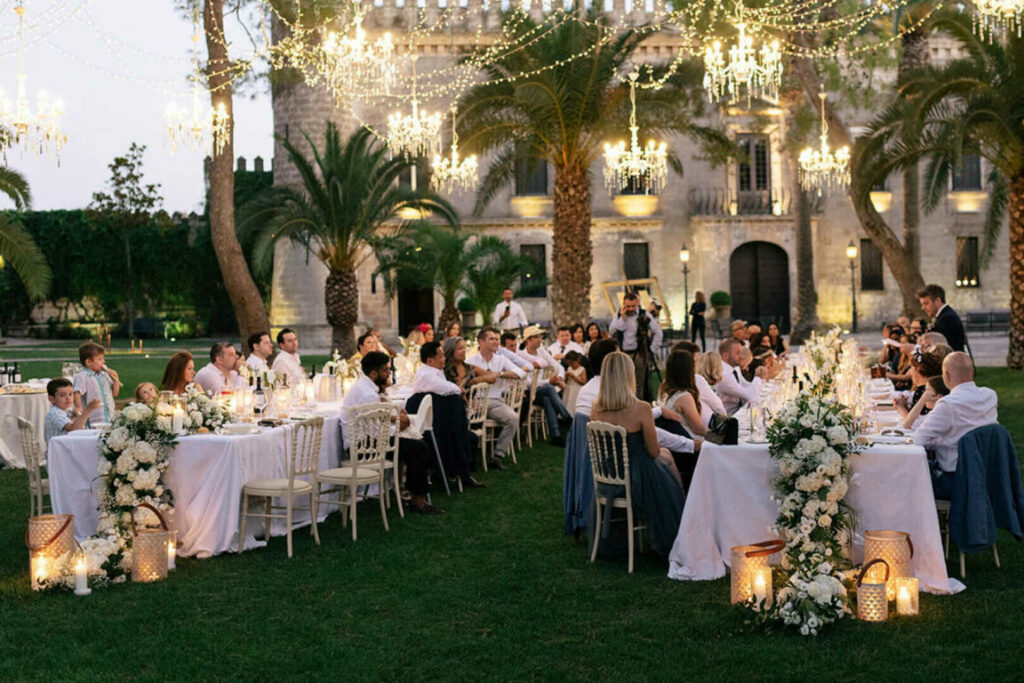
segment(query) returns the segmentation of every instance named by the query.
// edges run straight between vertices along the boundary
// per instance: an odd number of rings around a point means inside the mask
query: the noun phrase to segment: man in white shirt
[[[203,367],[194,377],[194,383],[200,386],[203,390],[215,396],[225,390],[230,391],[245,386],[245,381],[235,369],[238,361],[238,355],[233,345],[225,342],[217,342],[210,348],[210,363]]]
[[[519,425],[515,412],[503,402],[502,395],[505,381],[521,379],[526,376],[526,372],[498,353],[499,343],[499,334],[494,327],[483,327],[478,334],[479,353],[466,359],[466,363],[480,369],[498,374],[499,379],[492,384],[489,394],[487,416],[500,424],[502,428],[495,445],[494,456],[489,462],[489,467],[497,469],[505,469],[501,461],[508,451]]]
[[[496,306],[493,317],[496,326],[501,330],[516,330],[527,326],[528,322],[523,309],[519,303],[514,301],[514,294],[512,288],[506,288],[502,295],[503,301]]]
[[[700,398],[702,420],[707,427],[712,414],[728,414],[721,400],[707,381],[701,374],[695,373],[694,377]],[[679,350],[684,350],[691,353],[696,367],[701,353],[701,348],[696,344],[686,340],[682,340],[675,343],[671,348],[670,353]]]
[[[563,326],[558,328],[556,336],[556,341],[547,347],[547,352],[557,361],[561,362],[569,351],[576,351],[582,355],[586,355],[583,349],[579,344],[571,340],[571,328],[567,326]]]
[[[747,323],[742,320],[734,320],[731,325],[731,337],[745,347],[749,345]]]
[[[251,335],[247,341],[247,345],[249,353],[246,359],[246,365],[255,373],[267,372],[270,369],[267,360],[273,353],[273,346],[269,332],[258,332]]]
[[[937,399],[934,409],[927,415],[919,419],[913,433],[914,443],[934,452],[936,457],[931,463],[933,491],[936,498],[948,500],[952,493],[954,475],[957,467],[959,439],[974,428],[997,423],[997,394],[990,388],[977,386],[974,381],[974,367],[969,355],[963,352],[952,352],[944,358],[942,369],[943,382],[951,390],[947,396],[939,397],[929,383],[920,401],[928,402]]]
[[[716,385],[715,389],[727,414],[732,415],[742,406],[757,401],[766,367],[757,368],[754,380],[750,383],[743,377],[741,369],[743,345],[737,338],[729,338],[722,341],[719,347],[719,353],[722,359],[722,380]]]
[[[566,409],[558,393],[558,389],[564,389],[565,383],[560,373],[564,374],[564,369],[543,347],[541,342],[543,332],[540,327],[533,325],[526,328],[523,334],[525,347],[518,351],[520,357],[529,362],[544,373],[555,373],[549,379],[538,380],[538,385],[536,389],[534,403],[542,407],[551,437],[551,444],[558,447],[564,447],[565,441],[560,432],[559,419],[569,421],[572,417]]]
[[[362,374],[345,395],[341,412],[341,423],[344,450],[342,460],[346,460],[348,455],[350,411],[357,406],[387,402],[383,392],[389,384],[390,374],[390,357],[384,353],[376,351],[367,354],[361,361]],[[410,511],[426,514],[441,514],[445,511],[428,503],[426,497],[429,491],[428,471],[431,459],[429,448],[422,439],[399,438],[398,458],[406,464],[406,487],[412,496]],[[399,412],[399,431],[407,429],[411,423],[404,409]]]
[[[518,349],[518,337],[515,332],[508,331],[501,333],[498,353],[520,367],[528,373],[533,371],[534,367],[540,367],[539,365],[535,366],[528,361],[519,356]]]
[[[301,359],[298,353],[298,342],[296,334],[288,328],[284,328],[277,334],[277,343],[280,351],[273,362],[272,368],[277,376],[286,376],[290,385],[295,387],[306,377],[303,369]]]
[[[462,394],[461,390],[458,385],[447,380],[443,371],[445,359],[441,343],[433,341],[424,343],[420,350],[421,364],[415,373],[412,385],[412,394],[429,393],[444,396]]]

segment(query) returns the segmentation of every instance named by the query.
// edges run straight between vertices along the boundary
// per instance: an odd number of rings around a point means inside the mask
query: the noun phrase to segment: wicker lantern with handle
[[[913,545],[909,534],[901,531],[883,530],[873,531],[869,530],[864,533],[864,563],[879,558],[884,559],[889,567],[889,579],[887,583],[887,596],[889,600],[894,600],[896,596],[896,579],[912,577],[911,563],[914,553]]]
[[[872,622],[882,622],[888,619],[888,599],[886,585],[889,578],[889,566],[885,559],[877,558],[865,563],[857,578],[857,616],[860,620]],[[880,577],[873,572],[869,571],[872,567],[879,564],[885,568],[884,576]]]
[[[785,542],[779,539],[747,545],[732,547],[731,552],[730,572],[731,576],[731,604],[743,603],[754,595],[753,587],[755,576],[759,570],[767,569],[770,565],[770,556],[785,549]]]
[[[133,542],[132,549],[133,557],[131,578],[133,582],[151,582],[166,579],[168,572],[168,546],[171,536],[168,526],[163,516],[156,508],[144,502],[132,510],[132,518]],[[147,508],[157,516],[162,528],[158,529],[137,528],[135,522],[135,512],[140,508]]]

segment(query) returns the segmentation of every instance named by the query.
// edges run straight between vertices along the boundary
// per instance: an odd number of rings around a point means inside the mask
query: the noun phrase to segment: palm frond
[[[30,298],[34,300],[42,300],[48,294],[52,277],[50,268],[42,251],[35,242],[31,235],[13,215],[7,213],[0,216],[0,255],[4,260],[17,274]]]

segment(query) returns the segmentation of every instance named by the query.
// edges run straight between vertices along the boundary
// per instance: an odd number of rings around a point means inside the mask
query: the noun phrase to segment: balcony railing
[[[689,191],[688,200],[690,215],[697,216],[788,216],[792,214],[793,196],[788,190],[732,191],[715,188],[694,188]],[[812,213],[819,213],[822,201],[815,193],[810,196]]]

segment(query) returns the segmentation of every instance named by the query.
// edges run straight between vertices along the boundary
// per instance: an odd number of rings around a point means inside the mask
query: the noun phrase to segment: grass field
[[[393,517],[391,532],[384,531],[372,502],[360,511],[360,541],[353,543],[335,514],[321,527],[322,546],[315,546],[306,530],[298,532],[294,559],[286,559],[283,539],[274,539],[269,548],[205,560],[181,560],[169,580],[156,584],[115,586],[86,597],[32,594],[28,587],[27,556],[23,540],[28,506],[25,472],[0,470],[0,680],[260,680],[325,678],[347,680],[597,679],[602,680],[891,680],[1019,680],[1024,585],[1024,549],[1005,534],[1001,539],[1002,571],[987,554],[968,558],[967,591],[955,597],[921,596],[922,616],[877,625],[845,620],[815,640],[784,633],[747,632],[728,602],[728,580],[684,584],[666,579],[666,565],[654,556],[642,556],[632,577],[623,561],[589,563],[584,544],[562,535],[561,452],[544,445],[522,455],[518,467],[481,476],[490,488],[433,499],[449,511],[442,518]],[[1024,443],[1024,392],[1020,375],[985,368],[978,380],[1000,392],[1001,416],[1019,445]]]

